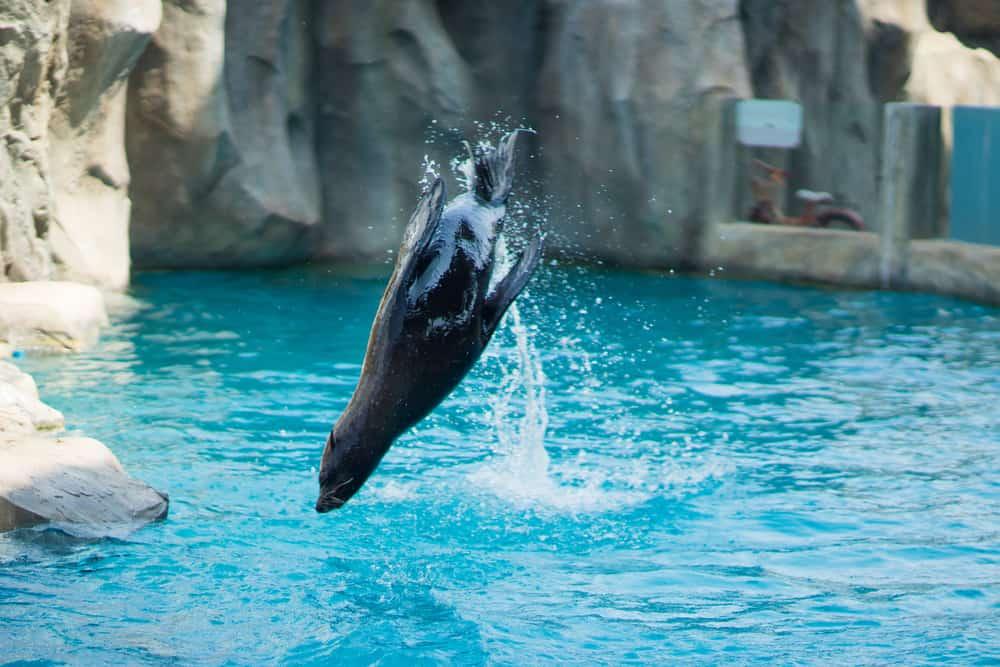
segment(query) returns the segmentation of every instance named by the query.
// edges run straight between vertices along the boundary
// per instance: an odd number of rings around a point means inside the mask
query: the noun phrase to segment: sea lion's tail
[[[482,199],[491,203],[504,203],[512,190],[514,172],[515,144],[519,132],[534,132],[531,130],[519,129],[506,134],[498,143],[496,148],[489,148],[476,157],[467,143],[472,167],[469,171],[469,189]]]

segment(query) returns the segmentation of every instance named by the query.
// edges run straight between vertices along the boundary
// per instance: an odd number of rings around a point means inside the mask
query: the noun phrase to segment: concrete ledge
[[[41,281],[40,282],[0,283],[0,344],[26,349],[35,349],[54,352],[78,351],[96,342],[101,328],[109,322],[102,293],[92,286],[69,282]]]
[[[726,223],[715,225],[707,236],[702,264],[706,268],[723,267],[727,273],[768,279],[821,282],[856,287],[874,287],[879,285],[879,237],[873,233],[745,223]]]
[[[706,269],[721,267],[731,275],[775,280],[810,282],[861,288],[878,288],[882,287],[880,237],[874,233],[753,224],[739,222],[715,224],[705,239],[702,267]],[[1000,306],[1000,247],[936,240],[910,242],[908,264],[898,275],[896,288],[963,297]]]
[[[1000,247],[943,240],[921,240],[911,242],[909,259],[904,281],[908,289],[958,296],[994,305],[1000,305]]]

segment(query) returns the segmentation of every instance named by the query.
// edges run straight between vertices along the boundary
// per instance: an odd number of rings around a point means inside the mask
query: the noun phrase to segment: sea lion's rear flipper
[[[517,129],[503,136],[495,149],[490,148],[478,156],[474,155],[472,149],[466,144],[470,154],[471,168],[467,173],[470,177],[469,188],[482,200],[492,203],[502,203],[506,201],[512,188],[514,172],[515,144],[519,132],[534,132],[530,130]]]
[[[512,268],[499,282],[487,298],[483,311],[483,332],[484,342],[490,339],[503,316],[530,279],[542,256],[543,237],[540,233],[533,239]]]

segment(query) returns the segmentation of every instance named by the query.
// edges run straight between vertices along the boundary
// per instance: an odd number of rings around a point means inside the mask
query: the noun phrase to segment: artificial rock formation
[[[127,147],[132,171],[132,239],[134,261],[146,267],[278,265],[305,259],[313,253],[311,240],[320,219],[320,192],[315,158],[312,102],[310,88],[311,55],[307,0],[226,3],[222,0],[164,0],[162,25],[132,74],[129,94]]]
[[[988,100],[990,74],[967,74],[992,65],[968,57],[975,52],[931,28],[923,2],[895,0],[707,0],[676,2],[530,0],[522,3],[471,3],[452,0],[226,3],[222,0],[168,1],[163,24],[133,79],[129,113],[129,150],[133,165],[134,257],[143,266],[258,265],[319,257],[351,261],[389,259],[416,200],[425,160],[447,177],[463,138],[482,139],[489,122],[537,128],[539,135],[522,137],[517,195],[545,205],[550,250],[644,267],[695,263],[708,216],[725,211],[710,204],[724,178],[745,179],[745,171],[719,150],[732,137],[719,129],[721,101],[731,96],[798,99],[806,112],[804,147],[786,156],[768,155],[792,172],[791,186],[828,190],[858,207],[876,230],[881,136],[881,103],[893,100],[966,103]],[[942,0],[930,3],[933,19],[966,29],[968,11],[941,10]],[[949,40],[948,75],[941,75],[941,39]],[[969,34],[992,30],[981,21]]]
[[[718,97],[747,97],[751,92],[743,63],[742,37],[736,0],[715,0],[692,3],[645,3],[608,0],[583,3],[551,2],[545,58],[536,92],[543,166],[542,180],[555,208],[549,222],[556,234],[550,244],[570,253],[613,260],[626,265],[685,264],[695,255],[707,179],[703,169],[710,138],[720,119],[712,110]]]
[[[130,200],[128,195],[129,170],[124,147],[126,79],[160,21],[160,0],[72,0],[68,27],[68,66],[50,122],[50,159],[54,186],[56,216],[50,230],[50,243],[57,262],[62,266],[61,277],[119,289],[128,284],[130,266],[129,239]]]
[[[434,2],[428,0],[320,3],[316,20],[319,141],[317,145],[324,193],[324,255],[337,259],[384,259],[396,246],[417,198],[424,157],[447,163],[440,141],[450,131],[461,130],[463,121],[470,116],[476,88],[468,68],[447,33]],[[428,130],[436,124],[442,133],[429,140]],[[453,141],[447,147],[454,150],[457,144]]]
[[[62,429],[65,420],[60,412],[41,402],[34,379],[12,364],[0,360],[0,438],[9,438],[16,435],[30,434],[39,431]]]
[[[270,32],[247,18],[235,19],[232,5],[225,20],[220,2],[211,13],[198,10],[207,3],[166,4],[164,23],[133,77],[129,111],[129,152],[133,167],[133,255],[139,264],[149,266],[259,264],[318,255],[328,258],[382,260],[394,249],[417,196],[425,156],[447,177],[449,160],[461,154],[460,138],[483,139],[491,130],[474,122],[496,120],[507,128],[534,125],[541,134],[522,137],[518,193],[542,195],[554,204],[552,220],[560,223],[549,245],[571,252],[593,253],[626,263],[682,262],[692,251],[689,238],[699,216],[704,175],[698,166],[712,127],[705,112],[715,97],[750,94],[742,63],[741,36],[735,0],[680,4],[527,2],[505,7],[473,3],[384,0],[376,3],[315,3],[310,23],[315,47],[313,70],[284,66],[276,56],[257,56],[252,70],[228,44],[223,55],[192,56],[208,21],[217,35],[265,34],[275,53],[287,53],[301,36],[287,19]],[[315,107],[305,102],[287,121],[288,135],[315,142],[318,172],[303,159],[284,161],[283,137],[271,135],[272,118],[247,115],[267,146],[267,165],[256,171],[240,168],[250,154],[224,129],[232,109],[271,99],[225,88],[241,67],[258,82],[258,90],[293,89],[309,76],[315,83]],[[307,208],[320,197],[310,177],[318,178],[322,193],[322,235],[314,235]],[[283,197],[300,203],[299,215],[266,216]],[[266,3],[270,18],[285,18],[290,3]],[[274,185],[263,210],[253,189]],[[184,101],[202,99],[199,109]],[[275,224],[261,227],[262,216]],[[287,242],[298,233],[301,244]]]
[[[927,13],[934,28],[940,31],[953,33],[960,39],[972,46],[990,49],[995,55],[1000,56],[1000,4],[992,0],[926,0]]]
[[[0,258],[3,266],[0,275],[11,280],[37,280],[57,276],[118,288],[127,284],[129,271],[128,232],[129,211],[128,168],[124,151],[124,80],[160,20],[159,0],[55,0],[46,3],[13,0],[0,8],[0,134]]]
[[[69,13],[69,0],[64,0],[43,4],[28,0],[11,0],[0,7],[0,280],[27,280],[48,278],[53,274],[52,259],[48,238],[54,215],[54,195],[49,164],[48,124],[67,65],[66,30]]]
[[[78,351],[96,342],[102,326],[109,323],[102,293],[92,286],[76,283],[52,281],[0,283],[0,343],[22,349],[62,352]]]
[[[997,104],[1000,60],[974,44],[994,48],[1000,32],[996,3],[985,0],[708,0],[678,2],[529,0],[517,3],[478,3],[455,0],[394,0],[322,2],[307,0],[10,0],[0,7],[0,270],[4,281],[66,277],[117,288],[127,281],[129,219],[132,257],[139,267],[263,266],[321,258],[388,260],[418,195],[425,155],[445,177],[463,138],[484,139],[516,126],[535,127],[540,134],[522,137],[517,196],[535,203],[535,218],[548,216],[549,249],[631,265],[662,266],[695,263],[708,217],[726,212],[711,205],[728,168],[745,181],[746,164],[720,151],[732,138],[720,129],[720,103],[730,96],[798,99],[805,109],[805,142],[794,154],[765,156],[792,171],[791,186],[827,190],[856,205],[876,230],[883,102],[910,100],[934,104]]]
[[[112,452],[100,442],[89,438],[75,437],[49,437],[36,435],[9,439],[0,437],[0,532],[43,523],[51,523],[68,532],[88,536],[120,535],[167,515],[168,497],[128,475]]]
[[[957,104],[994,106],[1000,104],[1000,59],[985,49],[971,48],[961,41],[971,34],[984,39],[1000,39],[1000,5],[990,2],[950,2],[929,0],[926,11],[921,3],[900,3],[896,0],[862,0],[862,9],[873,31],[869,39],[870,65],[877,75],[881,69],[886,83],[878,89],[884,101],[911,101],[946,107]],[[879,36],[895,35],[895,49]],[[894,77],[883,72],[887,69],[899,72]],[[945,132],[946,143],[950,144],[950,132]]]
[[[118,535],[129,532],[148,522],[165,516],[168,505],[167,497],[127,474],[116,457],[106,446],[91,438],[58,436],[54,433],[64,427],[63,414],[41,402],[34,380],[11,363],[0,361],[0,531],[52,522],[67,532],[91,536]],[[10,288],[34,287],[34,283],[14,285],[0,285],[0,314],[11,312],[10,303],[3,301],[2,292]],[[43,303],[38,307],[52,310],[55,305]],[[63,310],[72,310],[72,306],[63,305]],[[95,290],[91,287],[81,286],[85,290]]]

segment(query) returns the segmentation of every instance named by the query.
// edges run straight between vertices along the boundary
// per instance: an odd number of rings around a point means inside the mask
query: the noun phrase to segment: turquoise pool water
[[[147,305],[115,324],[96,350],[70,358],[26,358],[48,401],[67,413],[70,425],[109,443],[132,473],[171,493],[171,517],[124,538],[93,540],[34,530],[0,536],[0,659],[82,664],[199,664],[660,663],[984,663],[1000,657],[1000,310],[925,295],[826,291],[764,284],[547,268],[521,301],[520,328],[510,318],[481,364],[444,405],[394,447],[364,490],[339,513],[315,515],[315,473],[325,436],[353,388],[382,280],[341,277],[324,272],[141,274],[133,294]]]

